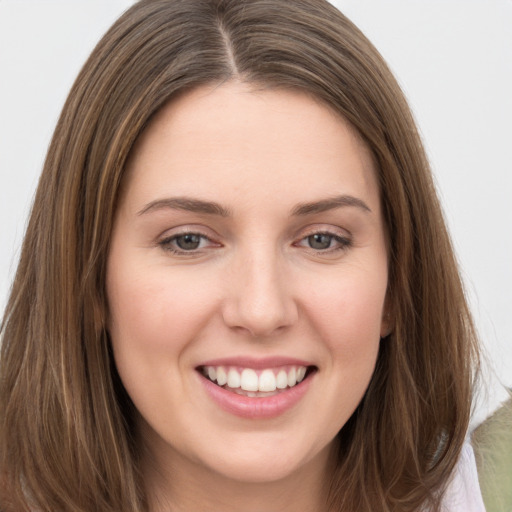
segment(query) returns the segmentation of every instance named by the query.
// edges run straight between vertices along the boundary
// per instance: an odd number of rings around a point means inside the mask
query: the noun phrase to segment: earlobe
[[[387,327],[389,326],[385,324],[387,323],[383,321],[381,328],[380,335],[381,339],[384,339],[388,337],[392,332],[391,328]]]
[[[387,338],[392,334],[392,330],[381,330],[381,332],[380,336],[381,340],[383,340]]]
[[[380,335],[381,339],[387,338],[391,334],[393,330],[393,316],[391,313],[391,308],[389,304],[389,297],[386,297],[381,323]]]

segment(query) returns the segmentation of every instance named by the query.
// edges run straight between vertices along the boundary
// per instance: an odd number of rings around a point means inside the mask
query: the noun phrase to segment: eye
[[[175,244],[181,249],[187,251],[194,250],[198,249],[200,245],[202,240],[202,236],[197,234],[189,233],[187,234],[179,235],[174,238]]]
[[[192,253],[200,251],[200,250],[208,247],[217,245],[206,236],[200,233],[187,232],[185,233],[179,233],[166,238],[159,242],[159,245],[165,250],[173,253],[180,254]]]
[[[297,244],[299,246],[322,252],[328,252],[346,249],[351,245],[351,239],[327,232],[318,232],[307,236],[300,240]]]
[[[330,248],[335,236],[331,235],[322,233],[316,233],[318,234],[311,235],[307,237],[307,241],[310,247],[316,250],[325,250]]]

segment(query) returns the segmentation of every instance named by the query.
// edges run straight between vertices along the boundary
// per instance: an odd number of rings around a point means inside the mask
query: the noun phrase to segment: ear
[[[392,313],[391,300],[388,291],[385,301],[382,314],[380,334],[380,338],[385,338],[391,334],[393,330],[394,320],[394,316]]]

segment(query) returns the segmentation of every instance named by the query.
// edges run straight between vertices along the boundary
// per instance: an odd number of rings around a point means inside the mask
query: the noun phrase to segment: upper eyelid
[[[166,229],[156,238],[158,243],[184,235],[189,234],[196,234],[212,242],[219,243],[220,235],[210,228],[197,225],[184,225]],[[314,234],[324,234],[342,238],[352,238],[352,233],[348,230],[339,226],[328,225],[319,223],[299,228],[291,237],[294,243]]]
[[[166,252],[173,254],[177,257],[182,256],[197,256],[202,254],[209,249],[220,246],[222,245],[216,242],[210,237],[196,231],[182,231],[161,238],[157,241],[156,246]],[[206,247],[200,247],[188,250],[179,247],[176,240],[181,236],[185,236],[187,235],[197,235],[203,239],[202,243],[206,243]]]
[[[180,226],[182,227],[172,228],[165,231],[155,239],[155,246],[159,248],[179,254],[181,253],[190,255],[199,253],[212,247],[221,245],[215,238],[215,237],[205,233],[203,229],[199,229],[196,227],[188,227]],[[206,245],[206,247],[201,247],[187,251],[178,247],[176,241],[181,236],[185,236],[188,235],[198,235]]]
[[[216,243],[212,237],[200,232],[194,231],[184,231],[173,234],[170,234],[166,236],[161,237],[161,239],[157,242],[160,244],[167,243],[176,239],[182,236],[191,235],[196,235],[205,240],[212,243]]]
[[[195,225],[188,226],[178,226],[164,230],[157,238],[159,240],[163,240],[176,237],[181,235],[192,234],[196,234],[209,239],[213,239],[216,237],[215,233],[210,229]]]
[[[294,246],[295,245],[301,242],[302,242],[310,237],[318,234],[321,235],[325,235],[331,237],[331,238],[339,241],[345,243],[352,243],[352,239],[350,236],[346,236],[324,231],[325,232],[319,231],[321,232],[314,232],[301,237],[296,240],[298,241],[294,242]]]
[[[321,234],[329,236],[336,240],[341,244],[345,246],[352,245],[353,243],[353,236],[351,232],[346,229],[340,227],[340,226],[320,224],[315,224],[306,227],[306,228],[299,231],[294,240],[293,245],[297,246],[306,239],[317,234]]]
[[[348,230],[339,226],[316,224],[314,225],[308,226],[305,228],[301,228],[296,234],[296,238],[301,239],[305,237],[310,236],[316,234],[326,234],[335,236],[351,238],[353,234]]]

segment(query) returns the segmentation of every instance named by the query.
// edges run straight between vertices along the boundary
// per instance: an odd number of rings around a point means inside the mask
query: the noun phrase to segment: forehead
[[[259,90],[237,81],[217,86],[204,86],[185,93],[169,102],[154,118],[135,145],[127,168],[128,188],[140,197],[154,193],[156,189],[175,194],[190,193],[191,183],[198,194],[227,194],[230,190],[245,191],[258,188],[263,182],[269,191],[283,196],[284,188],[288,197],[300,200],[306,190],[312,195],[329,193],[329,187],[347,188],[352,190],[331,190],[332,194],[341,193],[378,194],[373,161],[370,151],[354,129],[340,116],[308,94],[294,90]]]

